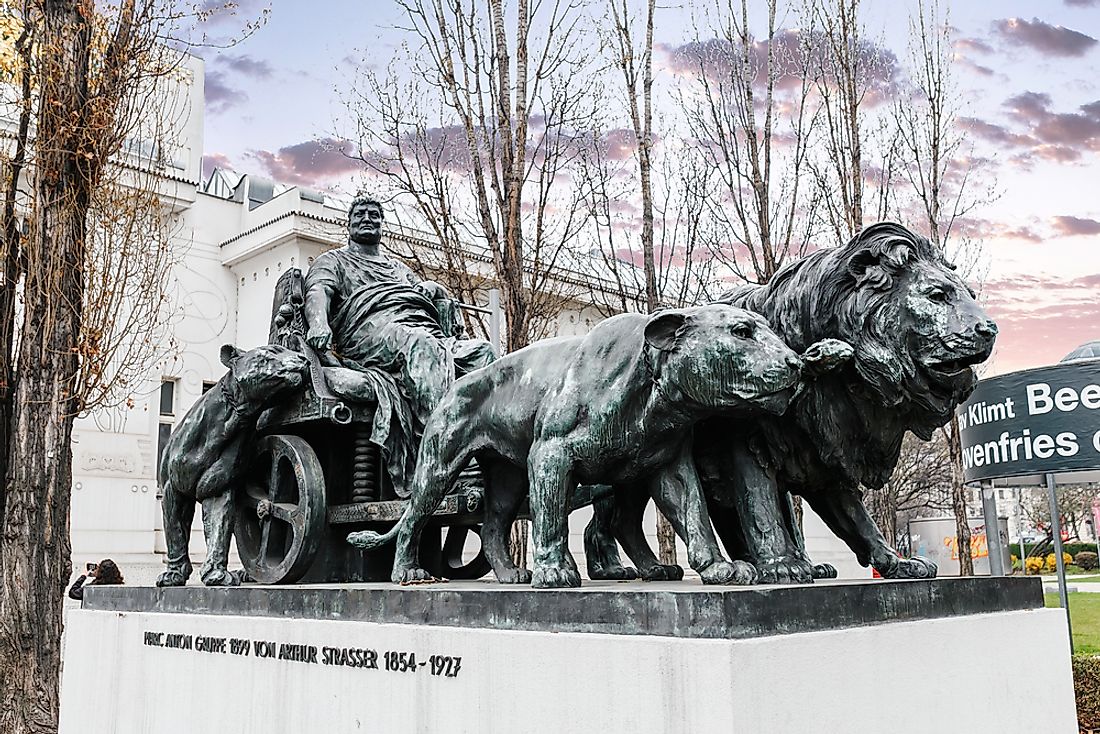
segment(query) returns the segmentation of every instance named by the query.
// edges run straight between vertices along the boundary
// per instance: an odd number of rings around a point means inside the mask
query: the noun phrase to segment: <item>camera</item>
[[[92,562],[86,563],[86,569],[89,573],[97,571],[98,564]]]

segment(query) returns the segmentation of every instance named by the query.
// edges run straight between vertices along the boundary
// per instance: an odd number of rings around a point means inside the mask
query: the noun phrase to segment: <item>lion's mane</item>
[[[851,367],[811,382],[785,416],[761,421],[763,449],[789,482],[808,485],[822,481],[821,470],[841,471],[847,482],[879,487],[891,476],[906,430],[926,438],[950,419],[950,410],[967,395],[931,396],[907,347],[900,341],[898,276],[919,262],[938,268],[954,269],[928,240],[895,223],[879,223],[864,230],[843,247],[817,251],[779,271],[765,286],[746,286],[726,295],[721,301],[759,312],[797,353],[824,337],[842,339],[856,348]]]

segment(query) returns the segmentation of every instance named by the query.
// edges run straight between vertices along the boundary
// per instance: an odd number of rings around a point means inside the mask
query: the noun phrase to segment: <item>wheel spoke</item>
[[[268,548],[270,540],[271,522],[270,517],[261,521],[261,537],[258,554],[258,563],[262,566],[267,566],[267,558]]]
[[[271,461],[268,485],[268,498],[274,503],[278,498],[278,494],[280,487],[280,466],[282,458],[280,452],[273,451],[271,455]]]
[[[298,580],[305,574],[317,552],[324,531],[325,511],[325,487],[324,474],[313,449],[305,439],[292,435],[263,436],[258,442],[247,478],[237,490],[238,523],[235,530],[244,565],[263,583],[284,583]]]
[[[299,506],[291,503],[284,503],[272,502],[270,506],[270,512],[272,516],[286,523],[293,525],[296,518],[299,513]]]

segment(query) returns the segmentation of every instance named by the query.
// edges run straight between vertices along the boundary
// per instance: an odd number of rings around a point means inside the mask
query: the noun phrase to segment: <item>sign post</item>
[[[981,494],[987,546],[991,576],[1006,576],[1004,566],[1004,553],[1000,538],[1000,527],[994,490],[991,482],[982,482]]]
[[[1056,485],[1054,475],[1047,473],[1046,482],[1052,520],[1051,527],[1055,548],[1060,604],[1066,610],[1067,622],[1067,628],[1069,632],[1070,648],[1071,656],[1075,650],[1072,636],[1072,625],[1070,617],[1063,554],[1063,547],[1061,533],[1061,526],[1058,503],[1056,493]]]

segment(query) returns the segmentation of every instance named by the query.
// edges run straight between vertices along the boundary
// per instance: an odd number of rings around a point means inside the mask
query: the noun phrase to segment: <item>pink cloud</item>
[[[361,171],[364,164],[357,158],[352,157],[347,143],[331,138],[312,140],[284,147],[275,152],[264,150],[253,150],[248,153],[249,157],[257,161],[262,169],[278,182],[297,185],[316,186],[322,182]]]
[[[1053,26],[1035,18],[1030,21],[1019,18],[1010,18],[996,21],[992,24],[996,32],[1011,43],[1030,47],[1046,55],[1064,57],[1081,57],[1097,45],[1097,39],[1083,33],[1061,26]]]
[[[1100,234],[1100,221],[1089,218],[1085,218],[1066,215],[1054,217],[1053,226],[1055,231],[1059,234],[1063,236],[1095,235]],[[1096,276],[1097,280],[1100,281],[1100,276]]]
[[[959,51],[980,53],[986,55],[994,53],[995,49],[988,43],[981,39],[973,37],[963,37],[955,39],[954,44],[954,48]]]
[[[714,37],[690,42],[678,46],[658,45],[667,57],[667,66],[674,74],[695,75],[701,73],[711,81],[726,78],[744,63],[742,49],[723,38]],[[776,85],[780,90],[801,85],[803,77],[803,42],[809,49],[811,65],[824,66],[828,64],[830,44],[822,38],[804,39],[797,30],[783,29],[776,32],[773,41],[773,61],[775,65]],[[900,74],[898,59],[892,51],[862,39],[859,45],[859,67],[864,77],[861,81],[867,90],[866,103],[872,105],[890,98],[893,94]],[[766,40],[752,40],[749,52],[749,65],[755,85],[760,86],[766,82],[768,55],[768,44]]]
[[[223,54],[217,57],[214,62],[220,66],[246,77],[265,80],[271,78],[274,70],[269,62],[246,55]]]
[[[1100,100],[1082,105],[1074,112],[1060,112],[1052,109],[1053,102],[1050,94],[1028,91],[1009,97],[1003,104],[1009,117],[1016,125],[1026,129],[1021,131],[1002,124],[971,117],[960,118],[959,124],[971,134],[1005,149],[1021,151],[1012,158],[1013,162],[1026,168],[1037,160],[1065,163],[1079,161],[1086,153],[1100,151]]]
[[[211,153],[202,155],[201,175],[204,180],[209,177],[215,168],[228,169],[233,170],[233,165],[228,156],[220,153]]]
[[[1094,296],[1100,288],[1100,273],[1069,279],[1018,275],[985,282],[982,291],[984,305],[1000,327],[995,358],[996,372],[1002,372],[1053,364],[1080,344],[1100,337],[1100,305]]]

